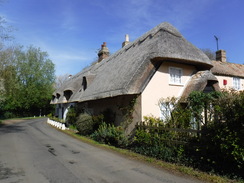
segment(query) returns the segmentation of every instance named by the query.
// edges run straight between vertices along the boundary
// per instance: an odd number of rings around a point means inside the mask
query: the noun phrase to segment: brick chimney
[[[224,50],[220,50],[216,51],[216,61],[226,62],[226,51]]]
[[[130,43],[129,40],[129,35],[127,33],[125,36],[125,40],[122,44],[122,48],[128,44]]]
[[[109,50],[106,46],[106,42],[103,42],[102,46],[101,44],[101,49],[98,53],[98,62],[100,62],[104,59],[106,58],[110,55]]]

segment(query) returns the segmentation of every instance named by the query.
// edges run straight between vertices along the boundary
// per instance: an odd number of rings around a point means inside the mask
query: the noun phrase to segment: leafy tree
[[[10,111],[16,115],[22,116],[33,115],[38,115],[41,113],[46,113],[46,111],[49,107],[49,104],[53,90],[54,78],[54,65],[48,57],[47,53],[42,51],[38,48],[31,46],[25,51],[21,48],[15,49],[13,59],[11,65],[5,68],[4,71],[5,75],[3,76],[4,80],[5,98],[3,109],[6,111]]]

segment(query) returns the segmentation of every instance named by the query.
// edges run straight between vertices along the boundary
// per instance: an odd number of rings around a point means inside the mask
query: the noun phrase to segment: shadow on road
[[[10,125],[0,124],[0,135],[6,134],[9,133],[13,133],[24,132],[25,130],[23,126],[17,125]]]

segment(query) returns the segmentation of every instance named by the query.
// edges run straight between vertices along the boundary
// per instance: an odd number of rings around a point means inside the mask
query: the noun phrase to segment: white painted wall
[[[219,85],[221,89],[223,89],[228,90],[233,89],[233,76],[221,76],[215,75],[219,82]],[[241,83],[240,82],[241,86],[241,90],[244,90],[244,78],[239,78],[241,79],[240,81]],[[227,82],[227,85],[224,85],[224,80],[228,81]]]
[[[71,106],[75,104],[73,103],[65,103],[63,104],[58,104],[57,106],[57,110],[58,118],[65,120],[69,109],[70,107]]]

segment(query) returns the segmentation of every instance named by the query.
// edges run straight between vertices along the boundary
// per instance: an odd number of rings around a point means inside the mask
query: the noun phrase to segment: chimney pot
[[[127,33],[125,36],[125,40],[122,44],[122,48],[128,44],[130,43],[129,40],[129,35]]]
[[[101,48],[104,47],[106,47],[106,42],[103,42],[103,45],[102,43]]]
[[[110,55],[109,50],[106,46],[106,42],[103,42],[102,46],[101,44],[101,49],[98,53],[98,62],[99,62],[106,58]]]
[[[127,33],[125,36],[125,41],[128,42],[129,42],[129,35]]]
[[[216,61],[226,62],[226,51],[224,50],[220,50],[216,51]]]

